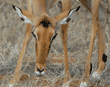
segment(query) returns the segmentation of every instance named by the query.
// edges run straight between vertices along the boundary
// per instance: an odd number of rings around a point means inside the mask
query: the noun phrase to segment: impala
[[[35,41],[36,41],[35,45],[36,55],[37,55],[35,67],[35,73],[38,75],[42,75],[45,73],[46,67],[46,59],[49,53],[50,47],[52,42],[57,35],[55,27],[61,25],[61,35],[64,51],[64,58],[65,67],[64,86],[66,87],[70,87],[66,84],[70,77],[70,76],[68,64],[67,43],[67,37],[68,23],[71,19],[74,14],[79,10],[80,6],[74,9],[71,9],[71,0],[33,0],[28,0],[28,11],[19,8],[19,7],[12,5],[14,9],[18,14],[20,16],[21,20],[27,23],[25,37],[24,37],[22,49],[18,60],[14,75],[9,84],[9,87],[12,87],[15,83],[15,82],[19,81],[19,73],[21,68],[23,57],[25,54],[27,47],[28,43],[29,43],[31,38],[31,34],[35,37]],[[104,44],[102,44],[102,38],[101,36],[102,32],[100,28],[99,29],[99,25],[97,17],[98,12],[98,8],[100,1],[101,0],[93,0],[92,3],[92,27],[90,45],[89,52],[87,62],[85,71],[83,79],[81,83],[80,87],[84,87],[87,86],[87,82],[89,78],[90,64],[91,57],[93,46],[94,40],[97,32],[98,30],[99,40],[99,65],[98,63],[99,68],[93,73],[93,77],[98,78],[100,75],[105,66],[105,64],[102,59],[102,55],[104,54]],[[54,17],[53,18],[49,16],[49,9],[55,4],[60,2],[61,4],[62,2],[62,13]]]

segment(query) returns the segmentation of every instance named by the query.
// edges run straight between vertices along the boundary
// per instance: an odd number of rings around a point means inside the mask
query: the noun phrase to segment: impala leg
[[[80,87],[86,87],[87,86],[87,82],[89,79],[90,69],[90,65],[92,54],[93,47],[94,43],[94,39],[95,39],[99,26],[98,28],[99,24],[98,26],[98,17],[97,19],[98,15],[98,7],[100,3],[100,0],[92,0],[92,24],[91,37],[90,41],[89,52],[87,60],[84,74],[83,79],[83,80],[80,85]]]
[[[14,82],[19,81],[19,76],[20,78],[19,73],[21,68],[23,57],[26,51],[27,46],[31,38],[31,24],[27,24],[27,26],[25,36],[23,42],[22,50],[21,51],[17,64],[14,75],[9,84],[9,87],[11,87],[16,83]]]
[[[69,79],[70,81],[70,76],[68,63],[68,59],[67,46],[67,41],[68,37],[67,36],[68,24],[64,25],[62,25],[61,36],[63,44],[64,54],[64,60],[65,66],[65,70],[64,83],[65,87],[67,82]]]
[[[91,37],[90,41],[89,52],[86,64],[85,69],[84,76],[83,77],[83,81],[81,83],[80,87],[86,87],[87,86],[87,82],[89,78],[90,70],[90,65],[92,54],[93,47],[95,38],[97,33],[97,30],[94,28],[92,28],[91,33]]]
[[[102,72],[105,67],[105,64],[107,56],[103,53],[105,53],[105,35],[104,37],[105,33],[105,30],[100,28],[99,26],[98,31],[98,40],[99,38],[98,45],[98,69],[92,74],[93,78],[95,78],[99,79]]]

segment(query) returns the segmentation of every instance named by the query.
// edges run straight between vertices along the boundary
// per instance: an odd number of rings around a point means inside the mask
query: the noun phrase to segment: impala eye
[[[36,39],[38,40],[38,36],[36,35],[32,32],[31,31],[32,34],[35,38]]]

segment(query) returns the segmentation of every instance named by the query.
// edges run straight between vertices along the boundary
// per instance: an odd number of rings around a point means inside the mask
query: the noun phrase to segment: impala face
[[[51,19],[50,21],[48,17],[49,16],[44,16],[39,19],[42,21],[39,21],[38,26],[37,24],[35,28],[32,32],[32,33],[35,38],[36,42],[35,46],[37,58],[35,68],[35,73],[38,75],[43,75],[45,73],[46,67],[46,59],[49,53],[49,52],[51,45],[51,44],[53,40],[56,36],[55,28],[56,24],[55,25],[55,20]]]
[[[43,13],[43,16],[41,13],[41,17],[37,17],[29,12],[25,10],[19,8],[15,6],[13,6],[14,9],[18,14],[22,20],[26,23],[31,23],[33,27],[32,33],[35,38],[36,42],[35,46],[36,52],[37,57],[35,67],[35,73],[38,75],[43,75],[45,73],[46,67],[46,60],[47,56],[49,53],[50,47],[53,40],[56,37],[57,33],[55,31],[55,27],[58,25],[67,24],[71,19],[74,14],[79,10],[80,6],[76,8],[69,11],[66,11],[60,14],[53,18],[49,17],[48,15]]]

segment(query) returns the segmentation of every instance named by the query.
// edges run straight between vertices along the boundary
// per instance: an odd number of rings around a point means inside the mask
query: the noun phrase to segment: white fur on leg
[[[63,84],[63,87],[69,87],[69,85],[64,86]]]
[[[65,85],[64,83],[62,87],[69,87],[69,83],[66,83]]]
[[[87,83],[85,82],[81,82],[80,87],[87,87]]]
[[[93,79],[94,78],[100,79],[100,76],[98,72],[94,72],[92,75]]]
[[[9,87],[13,87],[12,83],[11,85],[10,83]]]

